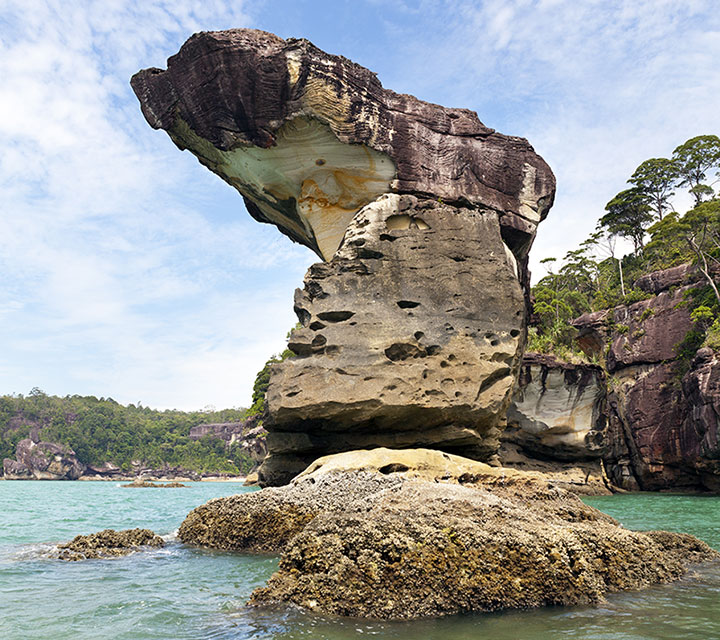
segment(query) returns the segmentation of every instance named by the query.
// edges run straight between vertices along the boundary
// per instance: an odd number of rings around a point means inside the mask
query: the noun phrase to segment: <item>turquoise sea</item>
[[[720,639],[720,565],[702,569],[680,582],[637,592],[612,595],[602,606],[546,609],[465,616],[406,623],[388,623],[320,617],[284,607],[270,610],[246,609],[244,604],[253,589],[267,579],[276,567],[277,558],[214,552],[186,547],[174,540],[174,532],[189,510],[211,498],[249,490],[236,483],[190,483],[185,489],[123,489],[117,482],[0,482],[0,638],[5,639],[194,639],[317,639],[340,640],[365,637],[398,639],[479,640],[548,640],[567,639],[590,640]],[[628,529],[662,528],[693,533],[720,550],[720,497],[708,497],[644,494],[592,498],[586,501],[619,519]],[[115,559],[67,563],[47,558],[48,544],[106,528],[148,527],[169,539],[166,548]]]

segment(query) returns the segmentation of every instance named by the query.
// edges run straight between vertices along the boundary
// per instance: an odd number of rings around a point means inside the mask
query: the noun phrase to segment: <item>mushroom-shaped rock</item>
[[[267,401],[268,457],[259,474],[263,484],[281,484],[321,454],[372,446],[441,448],[483,460],[492,458],[497,448],[497,425],[508,404],[524,339],[528,253],[537,227],[553,202],[555,181],[549,168],[524,139],[501,135],[481,123],[473,111],[441,107],[384,89],[374,73],[344,58],[325,53],[306,40],[284,39],[262,31],[238,29],[193,35],[168,62],[167,70],[146,69],[131,80],[149,124],[165,130],[180,148],[192,151],[203,164],[241,192],[252,217],[273,224],[292,239],[311,248],[326,262],[312,265],[294,303],[302,328],[292,333],[289,346],[298,356],[273,367]]]

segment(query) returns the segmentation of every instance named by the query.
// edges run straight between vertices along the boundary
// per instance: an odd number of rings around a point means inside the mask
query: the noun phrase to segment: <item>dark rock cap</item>
[[[316,188],[351,215],[380,194],[392,191],[431,195],[444,201],[465,203],[500,212],[504,239],[518,257],[523,257],[531,245],[537,223],[544,219],[554,199],[555,179],[550,169],[525,139],[502,135],[485,126],[472,110],[440,107],[384,88],[373,72],[341,56],[327,54],[305,39],[284,39],[252,28],[194,34],[168,62],[167,70],[147,69],[136,73],[130,81],[151,127],[166,130],[180,149],[190,149],[200,161],[242,192],[252,217],[278,226],[282,232],[329,260],[339,241],[338,237],[323,241],[309,211],[317,203]],[[267,159],[290,143],[325,148],[330,157],[308,157],[308,167],[280,168],[277,185],[239,175],[239,165]],[[333,157],[332,140],[354,146],[352,157]],[[244,153],[252,148],[270,153],[255,153],[250,161]],[[254,164],[250,173],[261,171]]]

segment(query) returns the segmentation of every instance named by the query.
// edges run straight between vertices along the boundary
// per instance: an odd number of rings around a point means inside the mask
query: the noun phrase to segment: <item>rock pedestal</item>
[[[298,356],[273,366],[267,398],[268,457],[259,472],[262,484],[282,484],[320,455],[366,446],[429,447],[457,451],[481,460],[491,460],[498,447],[498,424],[507,407],[523,346],[528,285],[527,256],[537,227],[553,202],[555,181],[549,168],[524,139],[501,135],[482,124],[471,110],[445,108],[385,89],[372,72],[341,57],[327,54],[305,40],[285,40],[261,31],[241,29],[194,35],[168,63],[167,70],[146,69],[131,80],[150,126],[165,130],[181,149],[189,149],[203,164],[241,192],[250,215],[314,250],[324,261],[311,267],[294,303],[302,328],[292,333],[289,346]]]

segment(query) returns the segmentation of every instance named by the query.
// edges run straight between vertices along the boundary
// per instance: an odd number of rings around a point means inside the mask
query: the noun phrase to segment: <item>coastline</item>
[[[111,477],[91,476],[81,476],[75,480],[56,478],[8,478],[1,476],[0,481],[17,482],[29,481],[36,482],[51,481],[74,482],[132,482],[138,478],[138,476],[115,476]],[[237,476],[227,477],[213,476],[194,479],[185,476],[169,477],[143,476],[142,479],[154,482],[204,482],[227,483],[244,483],[248,480],[246,476]]]

